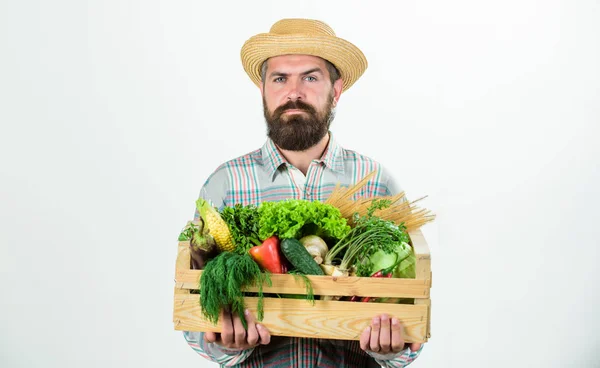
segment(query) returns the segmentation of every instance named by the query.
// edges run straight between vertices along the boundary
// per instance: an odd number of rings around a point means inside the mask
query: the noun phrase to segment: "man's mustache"
[[[286,104],[280,106],[275,110],[273,115],[277,117],[281,116],[286,110],[292,110],[292,109],[305,111],[306,112],[310,114],[315,114],[316,110],[310,105],[299,100],[293,101],[289,100]]]

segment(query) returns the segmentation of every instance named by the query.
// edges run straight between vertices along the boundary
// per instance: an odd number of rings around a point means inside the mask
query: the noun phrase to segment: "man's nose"
[[[288,84],[289,88],[287,98],[292,101],[303,99],[305,98],[304,93],[302,89],[302,86],[301,81],[297,80],[290,80]]]

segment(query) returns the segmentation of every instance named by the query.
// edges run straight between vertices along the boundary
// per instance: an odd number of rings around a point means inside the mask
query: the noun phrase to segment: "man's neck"
[[[321,158],[327,147],[329,143],[330,138],[328,133],[315,145],[311,147],[304,151],[292,151],[284,150],[278,147],[278,148],[286,160],[292,165],[297,168],[298,168],[305,176],[312,161],[313,160],[317,160]]]

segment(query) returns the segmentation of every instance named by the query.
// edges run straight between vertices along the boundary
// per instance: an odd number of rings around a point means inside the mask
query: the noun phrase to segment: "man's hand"
[[[406,348],[402,334],[402,326],[397,318],[390,319],[386,314],[373,318],[371,325],[366,328],[362,334],[360,340],[360,345],[363,350],[382,354],[393,353],[398,353]],[[416,351],[421,348],[421,343],[414,343],[409,344],[411,351]]]
[[[270,332],[262,325],[256,323],[254,316],[246,309],[245,314],[248,327],[247,332],[244,328],[241,320],[238,315],[233,315],[228,311],[221,311],[220,319],[223,327],[221,333],[210,332],[206,332],[204,337],[207,342],[216,343],[225,348],[235,350],[245,350],[256,346],[259,344],[267,345],[270,341]]]

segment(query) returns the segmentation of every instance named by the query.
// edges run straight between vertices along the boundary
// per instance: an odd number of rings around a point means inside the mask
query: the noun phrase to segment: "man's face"
[[[268,60],[266,75],[261,90],[263,98],[264,115],[267,123],[269,137],[282,149],[294,151],[303,151],[315,145],[327,134],[333,115],[333,108],[337,102],[341,93],[343,83],[340,78],[333,86],[324,60],[318,57],[306,55],[285,55],[272,58]]]

